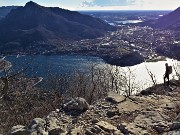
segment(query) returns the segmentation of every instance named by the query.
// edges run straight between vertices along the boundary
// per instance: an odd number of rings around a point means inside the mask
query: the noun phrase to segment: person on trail
[[[168,63],[165,64],[166,70],[164,76],[164,86],[166,82],[166,77],[168,80],[167,84],[169,85],[169,76],[170,72],[169,68]]]

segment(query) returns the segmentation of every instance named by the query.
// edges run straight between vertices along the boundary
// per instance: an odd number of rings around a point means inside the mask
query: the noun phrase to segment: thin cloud
[[[173,8],[173,10],[180,6],[180,0],[163,0],[163,2],[160,0],[136,0],[136,4],[135,5],[141,9],[160,10],[158,9],[162,10],[166,10],[170,9],[172,10]]]
[[[110,6],[122,6],[133,5],[135,2],[135,0],[94,0],[90,2],[89,1],[85,1],[81,4],[84,6],[92,7],[95,6],[105,7]]]

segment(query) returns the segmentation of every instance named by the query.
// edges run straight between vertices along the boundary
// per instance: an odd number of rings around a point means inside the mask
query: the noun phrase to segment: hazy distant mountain
[[[0,7],[0,20],[6,16],[12,9],[16,9],[18,7],[16,6],[2,6],[4,7]]]
[[[18,46],[25,47],[29,44],[39,41],[43,41],[56,40],[77,40],[87,38],[95,38],[103,35],[106,31],[110,31],[115,29],[115,28],[101,20],[87,15],[83,15],[77,12],[73,11],[65,10],[60,8],[56,8],[44,7],[37,4],[33,2],[29,2],[23,7],[19,7],[11,11],[5,18],[0,21],[0,49],[10,47],[17,48]]]
[[[146,25],[150,26],[154,28],[166,28],[174,30],[176,30],[180,31],[180,7],[178,8],[172,12],[168,13],[170,14],[165,15],[162,17],[156,20],[149,21],[141,23],[141,25],[145,26]]]

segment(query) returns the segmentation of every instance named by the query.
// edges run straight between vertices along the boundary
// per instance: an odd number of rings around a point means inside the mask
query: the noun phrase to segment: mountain
[[[29,43],[30,44],[39,42],[60,41],[71,41],[90,38],[95,38],[104,35],[108,31],[114,30],[116,29],[98,18],[94,18],[90,16],[81,14],[79,12],[71,11],[55,7],[56,8],[48,7],[44,7],[37,4],[31,1],[23,7],[19,7],[11,11],[5,18],[0,21],[0,50],[4,49],[13,48],[17,49],[19,47],[22,49],[27,47]]]
[[[16,9],[18,7],[16,6],[2,6],[4,7],[0,7],[0,20],[6,16],[12,9]]]
[[[144,26],[146,25],[150,26],[154,28],[165,28],[173,30],[177,30],[180,31],[180,7],[178,8],[172,12],[168,13],[170,14],[165,15],[162,17],[156,20],[147,21],[142,23],[140,24]]]

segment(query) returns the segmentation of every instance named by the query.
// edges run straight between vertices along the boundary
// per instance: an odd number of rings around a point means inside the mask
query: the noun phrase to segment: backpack
[[[172,66],[168,66],[169,72],[170,75],[172,72]]]

